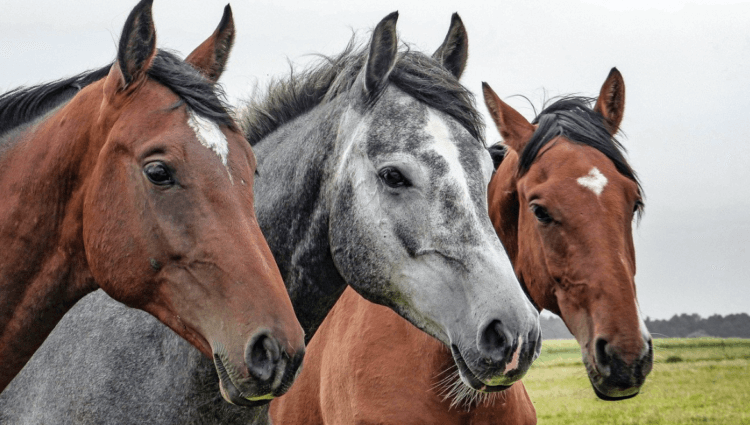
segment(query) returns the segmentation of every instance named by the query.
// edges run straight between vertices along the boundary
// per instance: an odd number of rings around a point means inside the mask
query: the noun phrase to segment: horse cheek
[[[130,306],[139,305],[139,284],[144,280],[137,263],[139,257],[138,253],[144,251],[142,244],[134,236],[142,233],[140,229],[144,212],[132,199],[143,199],[137,192],[143,192],[143,186],[135,183],[137,177],[132,169],[118,173],[116,167],[109,167],[108,173],[99,173],[101,167],[97,167],[84,203],[83,216],[83,234],[87,260],[93,277],[99,286],[111,297]]]

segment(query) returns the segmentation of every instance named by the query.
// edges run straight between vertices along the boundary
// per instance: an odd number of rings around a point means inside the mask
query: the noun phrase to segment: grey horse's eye
[[[399,170],[394,167],[383,167],[378,173],[379,177],[382,179],[385,184],[392,188],[405,187],[411,186],[411,183],[403,175]]]

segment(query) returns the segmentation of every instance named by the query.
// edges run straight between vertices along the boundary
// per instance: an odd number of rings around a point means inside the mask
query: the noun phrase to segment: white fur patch
[[[212,151],[219,156],[220,160],[227,170],[230,180],[233,183],[232,177],[229,171],[227,160],[228,152],[228,143],[226,138],[216,123],[206,118],[200,116],[191,111],[189,113],[188,124],[194,131],[199,142],[204,146]]]
[[[449,179],[457,183],[461,188],[464,195],[462,200],[467,204],[465,205],[472,210],[469,190],[466,175],[462,165],[459,159],[459,151],[456,145],[452,142],[452,138],[448,127],[444,121],[430,108],[428,115],[428,121],[425,130],[429,134],[434,138],[435,142],[434,147],[436,152],[446,160],[449,166]]]
[[[589,173],[585,176],[578,178],[577,181],[580,185],[589,189],[599,196],[608,182],[608,179],[594,166]]]
[[[523,345],[523,336],[519,336],[518,343],[518,348],[514,353],[511,361],[507,364],[503,374],[506,374],[518,368],[520,355]]]

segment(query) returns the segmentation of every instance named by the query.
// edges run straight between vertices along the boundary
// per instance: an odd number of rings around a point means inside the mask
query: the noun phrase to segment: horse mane
[[[320,105],[329,102],[350,90],[366,61],[368,54],[367,46],[359,48],[352,38],[343,52],[333,57],[320,56],[323,60],[298,73],[293,68],[287,78],[274,80],[267,87],[264,95],[247,101],[239,119],[248,141],[254,145],[286,123]],[[411,50],[407,47],[401,49],[395,65],[389,77],[389,82],[411,96],[457,120],[473,137],[484,144],[484,124],[482,116],[476,109],[474,95],[459,83],[457,79],[436,60],[422,53]]]
[[[0,95],[0,135],[16,127],[29,122],[53,109],[71,98],[84,87],[106,76],[111,65],[99,69],[87,71],[72,77],[30,87],[19,87]]]
[[[592,147],[601,152],[612,161],[619,172],[636,183],[641,194],[643,190],[636,174],[628,163],[623,154],[626,150],[618,140],[610,134],[604,125],[604,117],[591,108],[596,99],[578,96],[567,96],[558,99],[542,110],[531,123],[539,125],[520,155],[518,167],[519,175],[524,175],[529,169],[543,147],[556,137],[563,136],[572,142]],[[639,204],[639,213],[642,213],[642,204]]]
[[[220,87],[211,83],[194,68],[171,52],[159,49],[147,73],[149,77],[170,89],[186,104],[198,114],[234,129],[237,125],[228,113],[229,109],[224,102],[224,93]],[[69,100],[83,88],[107,76],[112,65],[112,63],[99,69],[87,71],[72,77],[30,87],[20,87],[0,95],[0,135],[5,133],[19,126],[30,122]]]

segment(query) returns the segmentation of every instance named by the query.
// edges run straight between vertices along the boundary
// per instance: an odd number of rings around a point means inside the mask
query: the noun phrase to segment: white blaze
[[[578,178],[577,181],[580,185],[589,189],[599,196],[608,182],[608,179],[595,167],[593,167],[588,174],[588,175]]]
[[[232,177],[229,171],[227,160],[228,152],[228,143],[226,138],[216,123],[206,118],[200,116],[192,111],[189,112],[188,124],[194,131],[198,140],[201,144],[215,153],[220,159],[222,163],[227,170],[230,180],[233,183]]]
[[[469,208],[471,203],[470,194],[464,169],[459,159],[459,151],[456,145],[452,142],[452,138],[449,129],[444,121],[433,111],[429,110],[426,128],[426,132],[434,138],[435,142],[434,147],[436,152],[446,160],[449,166],[449,178],[460,186],[464,195],[462,200]]]

